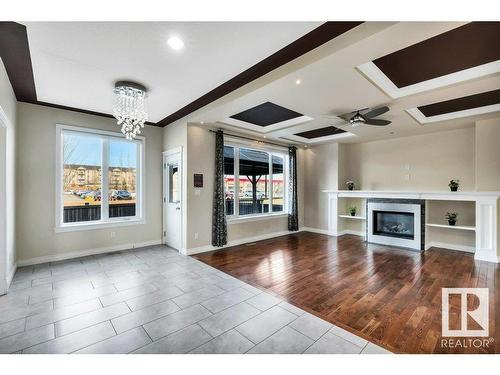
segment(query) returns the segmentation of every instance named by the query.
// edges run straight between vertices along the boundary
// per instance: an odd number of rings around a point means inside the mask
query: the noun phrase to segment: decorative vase
[[[452,192],[457,192],[458,190],[458,186],[453,186],[451,187],[450,188]]]
[[[354,212],[350,212],[350,213],[351,216],[355,216],[356,213]]]
[[[451,226],[455,226],[456,222],[456,220],[448,220],[449,225]]]

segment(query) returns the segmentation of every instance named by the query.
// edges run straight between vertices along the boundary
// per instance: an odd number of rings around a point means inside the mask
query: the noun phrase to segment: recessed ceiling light
[[[268,137],[264,136],[262,137],[265,139]]]
[[[294,82],[298,85],[302,84],[301,83],[301,80],[299,79],[298,79]]]
[[[204,124],[204,121],[200,121],[200,124]]]
[[[179,50],[183,48],[184,47],[184,43],[180,38],[176,36],[171,36],[167,41],[168,44],[171,48],[175,50]]]

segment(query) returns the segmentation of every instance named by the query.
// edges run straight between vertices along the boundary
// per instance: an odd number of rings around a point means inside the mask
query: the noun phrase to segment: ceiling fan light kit
[[[355,116],[350,119],[349,120],[349,124],[354,128],[366,123],[366,122],[365,118],[361,115],[360,116],[359,111]]]
[[[379,119],[374,118],[385,113],[389,111],[389,107],[384,106],[377,108],[373,109],[367,108],[358,110],[338,116],[339,117],[345,120],[354,128],[363,125],[385,126],[391,124],[391,121]]]

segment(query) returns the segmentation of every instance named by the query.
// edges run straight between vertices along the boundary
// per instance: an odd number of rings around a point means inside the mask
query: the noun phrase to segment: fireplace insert
[[[405,212],[385,211],[373,210],[373,234],[391,237],[413,240],[415,235],[414,230],[414,213],[410,212]]]

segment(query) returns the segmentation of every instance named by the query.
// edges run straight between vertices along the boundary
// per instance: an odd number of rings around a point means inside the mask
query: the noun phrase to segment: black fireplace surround
[[[373,211],[374,234],[413,240],[415,235],[414,230],[414,214],[410,213],[387,211]],[[366,212],[368,212],[368,203],[382,203],[405,204],[418,204],[421,208],[421,252],[425,249],[425,200],[407,199],[368,198],[366,202]],[[366,224],[366,238],[368,238],[368,232],[370,229]]]

